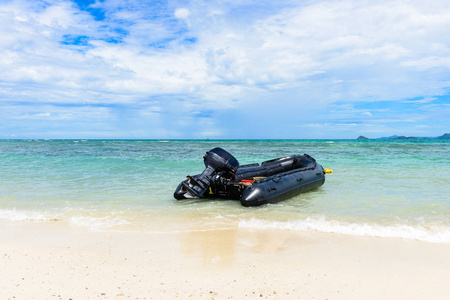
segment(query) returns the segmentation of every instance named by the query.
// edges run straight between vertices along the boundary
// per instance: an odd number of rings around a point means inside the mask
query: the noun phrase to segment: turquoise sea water
[[[371,140],[367,141],[347,140],[180,140],[173,141],[90,140],[0,140],[0,222],[38,222],[52,220],[68,223],[72,226],[85,226],[95,230],[137,230],[158,231],[240,227],[309,230],[366,236],[397,237],[450,244],[450,142],[439,140]],[[327,175],[325,184],[320,188],[279,203],[253,208],[242,207],[238,201],[212,200],[193,200],[175,201],[173,191],[186,175],[194,175],[203,171],[203,154],[214,147],[222,147],[234,155],[242,165],[289,155],[306,153],[314,157],[323,167],[333,169],[333,174]]]

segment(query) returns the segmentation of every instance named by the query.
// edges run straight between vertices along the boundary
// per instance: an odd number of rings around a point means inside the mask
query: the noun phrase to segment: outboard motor
[[[204,171],[201,174],[193,176],[187,176],[187,180],[180,183],[174,194],[174,196],[177,200],[189,198],[202,198],[204,194],[208,189],[210,187],[213,180],[219,180],[222,178],[232,178],[239,167],[239,162],[229,153],[221,148],[214,148],[206,153],[204,157],[204,163],[206,167]]]

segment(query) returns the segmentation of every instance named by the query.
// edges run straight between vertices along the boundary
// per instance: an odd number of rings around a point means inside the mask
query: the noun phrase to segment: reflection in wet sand
[[[246,263],[240,262],[240,258],[236,257],[236,253],[246,252],[257,256],[261,253],[270,254],[276,254],[284,251],[289,248],[289,244],[301,242],[297,239],[292,239],[293,232],[287,230],[283,231],[277,230],[246,230],[235,228],[234,229],[185,231],[181,236],[180,245],[181,252],[192,262],[202,267],[220,266],[221,267],[230,267],[237,263]]]
[[[184,255],[188,256],[188,259],[197,259],[200,264],[204,267],[212,265],[225,266],[229,266],[233,263],[233,259],[235,254],[238,229],[224,229],[222,230],[211,230],[189,231],[182,234],[181,239],[181,250]]]

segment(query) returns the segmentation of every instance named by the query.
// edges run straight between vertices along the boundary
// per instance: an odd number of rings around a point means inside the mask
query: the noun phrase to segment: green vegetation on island
[[[450,133],[446,133],[441,136],[435,137],[418,137],[408,136],[410,137],[404,136],[400,136],[395,135],[393,136],[387,137],[373,138],[376,139],[387,139],[391,140],[396,139],[403,140],[407,140],[426,139],[450,139]],[[361,135],[356,139],[359,140],[367,140],[371,139]]]

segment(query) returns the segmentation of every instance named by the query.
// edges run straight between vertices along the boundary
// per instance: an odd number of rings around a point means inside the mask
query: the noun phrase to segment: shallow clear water
[[[36,140],[0,140],[0,220],[11,222],[29,220],[60,220],[76,226],[86,226],[93,229],[118,228],[124,230],[150,230],[154,231],[181,230],[192,228],[242,227],[275,228],[297,230],[313,230],[360,235],[402,237],[434,242],[450,243],[450,142],[437,140],[373,140],[367,141],[345,140],[222,140],[188,141]],[[204,168],[202,156],[213,147],[222,147],[234,155],[242,165],[289,155],[306,153],[314,157],[323,167],[333,169],[333,174],[327,175],[325,184],[320,188],[280,203],[254,208],[244,208],[236,201],[212,200],[197,200],[177,201],[173,199],[173,192],[180,181],[187,175],[199,174]]]

